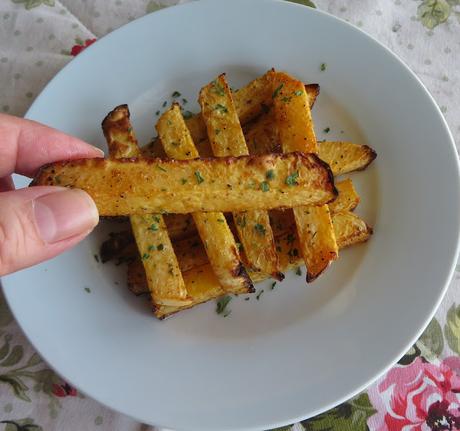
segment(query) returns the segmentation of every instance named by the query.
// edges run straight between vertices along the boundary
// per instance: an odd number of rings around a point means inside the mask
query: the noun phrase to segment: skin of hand
[[[99,219],[97,208],[88,194],[81,190],[47,186],[26,188],[15,190],[11,175],[15,173],[32,177],[42,165],[56,161],[83,158],[104,157],[102,151],[78,139],[33,121],[22,119],[0,113],[0,276],[8,274],[51,258],[74,246],[90,233],[97,224]]]

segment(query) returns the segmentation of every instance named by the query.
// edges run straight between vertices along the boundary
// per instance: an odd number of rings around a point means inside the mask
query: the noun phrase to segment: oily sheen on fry
[[[114,160],[90,159],[56,162],[43,167],[31,185],[58,185],[84,189],[94,200],[101,216],[117,216],[150,213],[187,213],[199,211],[221,211],[226,212],[265,209],[285,208],[303,205],[321,205],[334,200],[337,194],[332,173],[328,165],[313,154],[291,153],[209,159],[181,160],[170,160],[137,158]],[[260,185],[265,182],[268,170],[272,173],[268,190]]]

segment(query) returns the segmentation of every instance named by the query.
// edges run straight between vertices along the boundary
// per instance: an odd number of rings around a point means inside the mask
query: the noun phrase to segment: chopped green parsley
[[[224,96],[225,94],[224,87],[216,80],[212,82],[213,86],[213,90],[212,91],[216,94],[220,96]]]
[[[228,113],[228,111],[227,107],[219,103],[217,104],[216,104],[214,109],[220,113],[223,114]]]
[[[270,190],[270,186],[269,186],[268,182],[264,181],[261,184],[261,190],[264,192],[268,192]]]
[[[205,181],[203,177],[202,177],[200,172],[199,171],[195,171],[194,175],[195,175],[198,185],[199,184],[203,183]]]
[[[274,91],[272,95],[272,97],[273,99],[277,97],[282,88],[283,88],[284,84],[283,83],[279,85]]]
[[[297,181],[299,177],[299,172],[297,171],[286,177],[285,183],[290,186],[293,186],[298,185]]]
[[[266,228],[261,224],[257,223],[254,226],[254,230],[255,228],[256,232],[262,235],[265,235],[266,231]]]
[[[232,298],[228,295],[222,297],[217,301],[216,306],[216,313],[219,314],[224,314],[224,318],[225,317],[225,313],[229,311],[230,310],[226,310],[227,307]]]
[[[158,231],[159,229],[158,225],[156,223],[152,223],[148,229],[148,230],[153,231]]]
[[[267,169],[266,175],[266,179],[269,180],[273,180],[275,177],[275,171],[273,169],[269,169],[268,171]]]

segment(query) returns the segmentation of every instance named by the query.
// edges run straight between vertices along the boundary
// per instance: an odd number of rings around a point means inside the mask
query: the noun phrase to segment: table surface
[[[398,364],[366,391],[338,407],[319,416],[282,429],[317,431],[322,430],[352,431],[369,430],[460,430],[460,303],[460,265],[457,265],[449,290],[435,317],[422,336]],[[185,1],[163,0],[0,0],[0,112],[22,116],[46,84],[65,64],[95,40],[122,25],[147,13]],[[460,128],[460,0],[365,0],[350,2],[334,0],[297,0],[296,2],[321,9],[348,21],[372,35],[402,58],[421,79],[434,97],[444,114],[459,148]],[[39,430],[113,430],[146,431],[155,429],[108,409],[74,389],[47,367],[25,338],[12,316],[0,291],[0,431]]]

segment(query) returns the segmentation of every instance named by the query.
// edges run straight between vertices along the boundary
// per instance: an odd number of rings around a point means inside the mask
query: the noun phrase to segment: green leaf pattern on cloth
[[[363,393],[343,404],[327,412],[308,420],[301,422],[306,431],[367,431],[367,419],[375,414],[376,410],[372,406],[366,393]]]
[[[314,1],[306,0],[287,0],[294,3],[296,3],[301,4],[306,6],[316,8],[316,5],[312,2]]]
[[[438,358],[441,354],[443,350],[444,346],[444,342],[442,334],[442,330],[440,325],[436,318],[434,317],[422,335],[416,343],[416,347],[419,349],[420,355],[424,357],[428,361],[432,362]]]
[[[56,417],[62,405],[53,392],[53,385],[56,385],[62,381],[54,372],[46,366],[40,357],[36,352],[32,352],[28,358],[24,361],[25,354],[23,345],[14,343],[14,336],[6,331],[12,320],[11,312],[9,310],[2,292],[0,290],[0,382],[0,392],[8,390],[18,399],[30,403],[33,397],[32,393],[42,393],[49,397],[48,406],[50,417]]]
[[[151,0],[148,4],[146,8],[146,13],[151,13],[161,9],[165,7],[165,6],[162,5],[157,2],[159,1]]]
[[[26,418],[18,420],[6,420],[0,421],[0,424],[5,424],[4,431],[43,431],[42,427],[36,424],[32,418]]]
[[[445,0],[424,0],[418,7],[418,16],[425,27],[432,29],[438,25],[446,21],[451,13],[451,5]]]
[[[34,8],[43,4],[44,5],[52,7],[56,5],[54,0],[10,0],[14,3],[23,4],[26,9],[29,10]]]
[[[460,20],[460,11],[453,9],[460,4],[460,0],[423,0],[421,4],[418,6],[417,15],[424,26],[431,30],[437,26],[447,21],[453,11],[455,15]]]
[[[29,402],[31,401],[30,391],[33,384],[32,389],[36,392],[43,392],[52,398],[50,410],[56,410],[60,405],[58,399],[54,400],[54,396],[52,392],[53,384],[57,384],[60,380],[57,376],[51,369],[47,368],[37,353],[33,353],[23,365],[20,365],[24,355],[24,351],[23,346],[19,345],[12,346],[11,339],[11,335],[4,336],[4,342],[0,349],[0,351],[5,359],[0,364],[0,384],[9,386],[16,396],[22,400]]]
[[[455,353],[460,354],[460,306],[457,306],[454,302],[448,311],[447,315],[447,319],[446,323],[444,327],[444,331],[447,342],[449,346]]]

